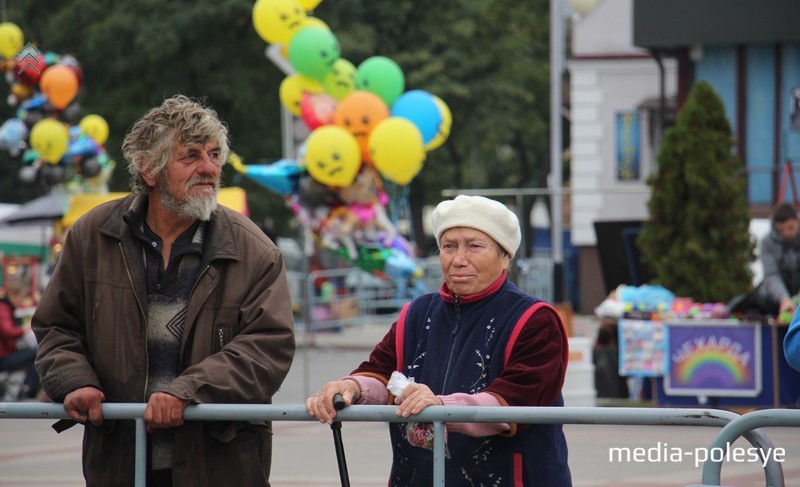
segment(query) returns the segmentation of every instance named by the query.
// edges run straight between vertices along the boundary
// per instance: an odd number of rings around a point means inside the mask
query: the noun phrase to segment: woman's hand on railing
[[[406,418],[419,413],[429,406],[438,406],[443,405],[441,398],[434,394],[429,387],[424,384],[418,383],[412,381],[405,387],[402,397],[395,398],[395,403],[399,406],[396,412],[397,415]]]
[[[337,394],[341,395],[345,406],[349,406],[359,399],[360,395],[360,388],[356,382],[348,379],[343,380],[327,382],[317,393],[306,400],[306,410],[308,414],[317,418],[320,422],[330,424],[335,420],[337,410],[334,406],[334,396]]]

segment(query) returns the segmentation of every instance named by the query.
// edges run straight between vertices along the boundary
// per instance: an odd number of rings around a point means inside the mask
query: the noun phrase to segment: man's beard
[[[184,190],[187,196],[185,201],[181,201],[176,198],[169,192],[166,178],[161,177],[158,184],[162,203],[166,209],[182,218],[205,221],[209,220],[213,212],[217,206],[217,196],[220,186],[219,180],[214,180],[199,178],[195,178],[191,180],[185,185]],[[213,182],[214,185],[213,194],[209,194],[204,191],[203,194],[195,196],[190,195],[190,190],[193,185]]]

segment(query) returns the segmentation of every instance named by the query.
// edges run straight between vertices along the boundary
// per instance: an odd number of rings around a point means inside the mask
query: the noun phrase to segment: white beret
[[[500,202],[480,196],[473,196],[459,195],[455,199],[443,201],[436,206],[431,215],[431,221],[437,245],[440,245],[441,235],[448,229],[458,227],[465,227],[478,230],[488,235],[500,245],[513,258],[520,244],[521,238],[520,222],[515,214]]]

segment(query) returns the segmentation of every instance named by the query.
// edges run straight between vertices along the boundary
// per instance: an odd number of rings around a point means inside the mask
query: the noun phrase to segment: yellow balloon
[[[294,74],[286,77],[281,83],[279,90],[279,98],[281,102],[295,117],[301,117],[301,103],[303,93],[319,94],[324,92],[324,88],[320,82],[299,74]]]
[[[0,55],[7,59],[12,59],[24,48],[24,36],[22,31],[16,24],[9,22],[0,23]]]
[[[57,164],[61,158],[67,151],[69,142],[69,132],[66,126],[62,123],[52,118],[46,118],[36,123],[31,130],[30,135],[30,140],[31,146],[39,155],[41,159],[52,164]]]
[[[377,170],[387,179],[401,185],[408,184],[420,171],[426,156],[422,134],[413,122],[401,117],[388,117],[377,124],[370,133],[368,144],[371,159]]]
[[[255,30],[262,39],[269,43],[287,45],[294,33],[302,27],[306,18],[306,11],[297,0],[257,0],[253,7],[252,17]]]
[[[441,115],[441,121],[438,127],[437,133],[425,147],[426,152],[440,147],[448,137],[450,133],[452,122],[452,115],[448,106],[438,97],[432,95],[438,109]]]
[[[330,27],[323,21],[317,17],[307,16],[303,24],[299,30],[306,27],[318,27],[330,31]]]
[[[356,139],[350,132],[343,128],[335,125],[325,125],[314,130],[307,139],[305,157],[306,169],[313,178],[320,183],[332,186],[346,187],[352,184],[359,170],[361,161],[361,154],[359,145]]]
[[[98,144],[102,145],[107,141],[109,133],[109,126],[104,118],[95,114],[90,114],[83,117],[79,124],[79,127],[82,132],[93,139]]]
[[[310,11],[312,10],[322,2],[322,0],[299,0],[299,2],[305,10]]]

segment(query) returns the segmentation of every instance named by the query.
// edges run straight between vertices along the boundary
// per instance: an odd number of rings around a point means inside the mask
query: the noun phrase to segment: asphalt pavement
[[[710,444],[719,429],[714,427],[585,425],[566,425],[564,429],[570,449],[570,463],[575,487],[647,486],[652,487],[684,486],[701,483],[702,464],[697,464],[696,455]],[[16,420],[0,419],[0,487],[83,486],[80,463],[81,426],[57,435],[50,427],[52,420]],[[372,347],[389,330],[386,323],[361,325],[334,332],[317,333],[312,337],[298,335],[299,347],[289,375],[274,399],[275,404],[300,404],[326,381],[344,376],[367,356]],[[274,435],[272,487],[323,487],[340,485],[332,432],[329,426],[312,421],[282,421],[273,423]],[[391,461],[387,425],[383,423],[344,422],[342,432],[348,469],[352,487],[385,486]],[[800,444],[796,428],[765,428],[765,432],[776,446],[786,449],[786,461],[782,463],[787,486],[800,486]],[[722,469],[722,484],[739,487],[763,486],[765,477],[761,465],[751,462],[725,462]],[[574,334],[590,336],[596,329],[591,317],[575,317]],[[650,459],[616,459],[613,453],[621,448],[651,451]],[[739,439],[733,447],[747,448],[749,444]],[[661,458],[652,457],[653,452],[660,452]]]

